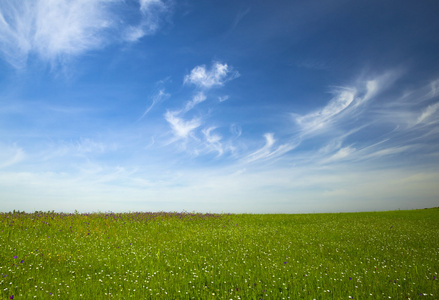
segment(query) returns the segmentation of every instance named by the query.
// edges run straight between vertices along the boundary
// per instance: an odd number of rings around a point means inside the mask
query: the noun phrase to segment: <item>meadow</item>
[[[0,299],[128,299],[359,299],[439,299],[439,208],[422,210],[356,213],[318,214],[272,214],[264,215],[242,214],[152,213],[118,213],[67,214],[48,212],[22,213],[23,212],[0,213]]]

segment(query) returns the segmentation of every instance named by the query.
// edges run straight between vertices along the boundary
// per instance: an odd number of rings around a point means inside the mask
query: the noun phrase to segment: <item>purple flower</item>
[[[24,260],[21,260],[20,263],[24,263]]]
[[[12,295],[8,298],[10,299],[14,299],[14,295]]]
[[[349,276],[349,280],[352,280],[351,276],[350,278]]]
[[[261,292],[264,293],[265,293],[265,289]]]
[[[284,263],[285,264],[287,264],[286,260]]]
[[[436,278],[436,276],[433,276],[433,280],[437,279]]]
[[[236,291],[239,291],[239,288],[236,288]]]
[[[13,259],[17,259],[17,256],[13,256]]]

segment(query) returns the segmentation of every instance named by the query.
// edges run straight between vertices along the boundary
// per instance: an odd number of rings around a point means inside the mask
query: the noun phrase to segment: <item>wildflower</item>
[[[352,280],[351,276],[350,278],[349,276],[349,280]]]
[[[14,295],[12,295],[8,298],[10,299],[14,299]]]
[[[239,288],[236,288],[236,291],[239,291]]]
[[[24,263],[24,260],[21,260],[20,263]]]
[[[17,256],[13,256],[13,259],[17,259]],[[12,295],[12,297],[13,297],[13,296]]]
[[[284,263],[285,264],[287,264],[286,260]]]

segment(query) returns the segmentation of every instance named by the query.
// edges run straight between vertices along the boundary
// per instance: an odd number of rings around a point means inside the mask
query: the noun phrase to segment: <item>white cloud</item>
[[[76,143],[74,149],[78,154],[95,153],[102,153],[106,151],[108,147],[108,146],[102,143],[94,141],[94,140],[87,138],[86,139],[82,139],[77,142]]]
[[[26,157],[25,151],[21,148],[14,145],[11,147],[1,147],[3,148],[0,152],[0,168],[3,168],[14,165],[24,160]]]
[[[125,31],[124,35],[124,39],[129,42],[135,42],[137,41],[146,35],[146,34],[142,26],[129,26]]]
[[[429,105],[422,113],[418,118],[416,124],[425,123],[426,123],[433,118],[431,118],[434,114],[436,114],[439,109],[439,102],[432,105]],[[435,123],[437,122],[437,118],[434,118],[435,119],[431,122]]]
[[[212,65],[211,70],[207,70],[205,65],[198,66],[193,69],[190,74],[185,76],[184,83],[190,83],[195,85],[199,87],[208,89],[217,86],[222,86],[226,82],[236,78],[239,76],[239,73],[235,71],[230,67],[226,64],[222,64],[217,62]]]
[[[140,10],[145,13],[146,13],[153,7],[159,5],[157,6],[162,6],[164,5],[162,1],[160,0],[140,0]]]
[[[220,157],[224,152],[223,147],[220,141],[221,141],[222,137],[221,136],[216,134],[212,134],[211,132],[217,128],[214,127],[210,127],[202,131],[205,137],[206,142],[208,147],[208,149],[217,152]]]
[[[151,105],[147,108],[139,119],[140,120],[147,115],[156,104],[163,101],[165,99],[169,98],[170,96],[170,94],[166,93],[162,88],[157,94],[152,97],[152,101]]]
[[[123,20],[123,16],[116,15],[121,7],[117,6],[124,3],[120,0],[22,0],[18,1],[0,1],[0,51],[8,62],[16,68],[21,68],[25,66],[29,55],[34,54],[39,58],[52,63],[62,62],[65,58],[82,54],[88,51],[102,48],[110,43],[119,42],[120,38],[127,41],[135,41],[146,35],[155,33],[160,26],[162,18],[169,10],[167,5],[163,2],[158,0],[148,1],[141,0],[138,12],[141,17],[140,24],[134,26],[130,24],[130,20]]]
[[[341,113],[354,101],[356,94],[356,90],[352,88],[346,88],[339,90],[338,94],[323,108],[317,111],[302,116],[294,115],[295,119],[297,123],[305,133],[309,133],[323,128],[331,122]]]
[[[279,157],[295,148],[296,145],[289,143],[278,146],[277,148],[273,150],[273,146],[276,142],[273,133],[267,133],[263,135],[265,139],[265,144],[263,147],[248,155],[244,160],[245,163],[248,163],[256,161],[261,160],[271,159]]]
[[[139,0],[140,7],[140,11],[142,15],[141,22],[137,25],[128,27],[125,33],[125,38],[127,41],[134,42],[147,35],[155,34],[160,27],[163,21],[164,16],[170,11],[170,5],[168,1],[156,0]]]
[[[392,72],[388,72],[369,80],[359,81],[351,87],[338,87],[333,90],[334,96],[327,105],[320,109],[304,115],[292,114],[295,121],[299,126],[302,134],[309,134],[326,130],[335,123],[351,119],[363,114],[366,110],[366,105],[373,99],[386,89],[389,88],[400,75],[396,70]]]
[[[219,102],[223,102],[229,99],[229,96],[227,95],[223,96],[218,97]]]
[[[195,118],[189,121],[186,121],[181,118],[177,116],[178,112],[167,111],[165,115],[165,117],[166,121],[170,124],[174,134],[177,138],[187,138],[191,133],[194,129],[198,128],[201,124],[200,120]]]
[[[206,100],[207,98],[203,92],[200,92],[196,94],[191,101],[187,102],[186,106],[184,111],[186,112],[190,110],[198,104]]]
[[[66,55],[77,55],[89,50],[99,48],[105,45],[105,31],[114,26],[112,14],[110,8],[113,1],[93,0],[78,0],[74,1],[60,0],[46,0],[42,1],[24,0],[22,1],[3,1],[0,5],[0,40],[1,50],[8,61],[16,67],[21,67],[26,62],[27,56],[31,53],[35,53],[43,59],[51,61],[61,58]]]
[[[346,158],[356,151],[356,149],[352,147],[348,146],[346,147],[340,148],[337,152],[328,158],[324,160],[323,159],[323,163],[328,163],[341,160]]]
[[[410,150],[412,150],[417,147],[415,146],[401,146],[397,147],[389,147],[374,151],[369,151],[369,153],[362,153],[364,154],[358,158],[361,159],[367,159],[365,160],[372,158],[380,158],[386,156],[399,154],[403,152],[406,152]]]
[[[235,138],[237,138],[241,136],[242,132],[242,130],[241,126],[240,126],[236,124],[231,124],[230,127],[230,131]]]
[[[435,97],[439,95],[439,79],[435,79],[437,80],[433,80],[430,85],[431,90],[430,91],[428,94],[431,98]]]

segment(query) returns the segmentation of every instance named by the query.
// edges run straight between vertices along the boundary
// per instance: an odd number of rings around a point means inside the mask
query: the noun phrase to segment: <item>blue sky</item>
[[[43,210],[92,212],[97,211],[181,211],[247,213],[296,213],[391,210],[439,206],[439,25],[437,1],[312,1],[116,0],[36,0],[10,1],[0,2],[0,210]]]

